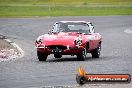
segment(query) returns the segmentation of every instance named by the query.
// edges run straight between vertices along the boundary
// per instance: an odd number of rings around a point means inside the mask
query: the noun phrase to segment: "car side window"
[[[95,33],[94,27],[91,22],[90,24],[89,22],[88,27],[89,25],[89,33],[92,33],[90,34]]]

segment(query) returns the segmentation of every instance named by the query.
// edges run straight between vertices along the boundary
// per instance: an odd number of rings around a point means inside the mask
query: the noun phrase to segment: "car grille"
[[[59,49],[66,50],[68,48],[66,46],[58,45],[52,45],[47,47],[49,48],[47,49],[51,49],[51,50],[55,49]]]

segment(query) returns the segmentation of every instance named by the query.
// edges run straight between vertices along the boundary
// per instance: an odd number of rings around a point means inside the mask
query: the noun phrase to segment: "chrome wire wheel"
[[[82,50],[83,58],[86,58],[87,52],[86,48],[84,48],[83,52]]]
[[[77,54],[77,57],[78,61],[84,61],[86,58],[87,52],[86,48],[84,48],[81,53]]]
[[[100,44],[98,47],[98,56],[100,56],[101,46]]]
[[[99,58],[100,57],[101,45],[100,43],[99,46],[94,50],[93,50],[91,54],[92,54],[92,58]]]

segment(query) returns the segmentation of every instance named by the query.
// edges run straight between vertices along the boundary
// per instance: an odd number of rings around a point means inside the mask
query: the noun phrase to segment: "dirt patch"
[[[14,49],[14,48],[11,44],[6,41],[2,39],[0,39],[0,50],[7,49]]]
[[[17,57],[18,55],[18,50],[8,42],[5,40],[4,41],[5,38],[4,37],[0,37],[0,62],[3,61],[5,61],[13,59]]]

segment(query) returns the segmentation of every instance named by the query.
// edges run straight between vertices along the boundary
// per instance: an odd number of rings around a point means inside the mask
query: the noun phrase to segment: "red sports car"
[[[84,61],[86,57],[87,53],[91,53],[93,58],[99,58],[101,49],[101,43],[102,43],[101,39],[102,39],[100,34],[99,33],[95,33],[94,28],[91,22],[81,21],[59,21],[61,22],[57,22],[53,25],[53,29],[47,34],[42,35],[37,38],[35,42],[35,46],[37,47],[37,54],[39,61],[46,61],[48,55],[53,54],[55,58],[61,58],[63,54],[64,55],[72,55],[70,56],[76,55],[78,60],[80,61]]]

